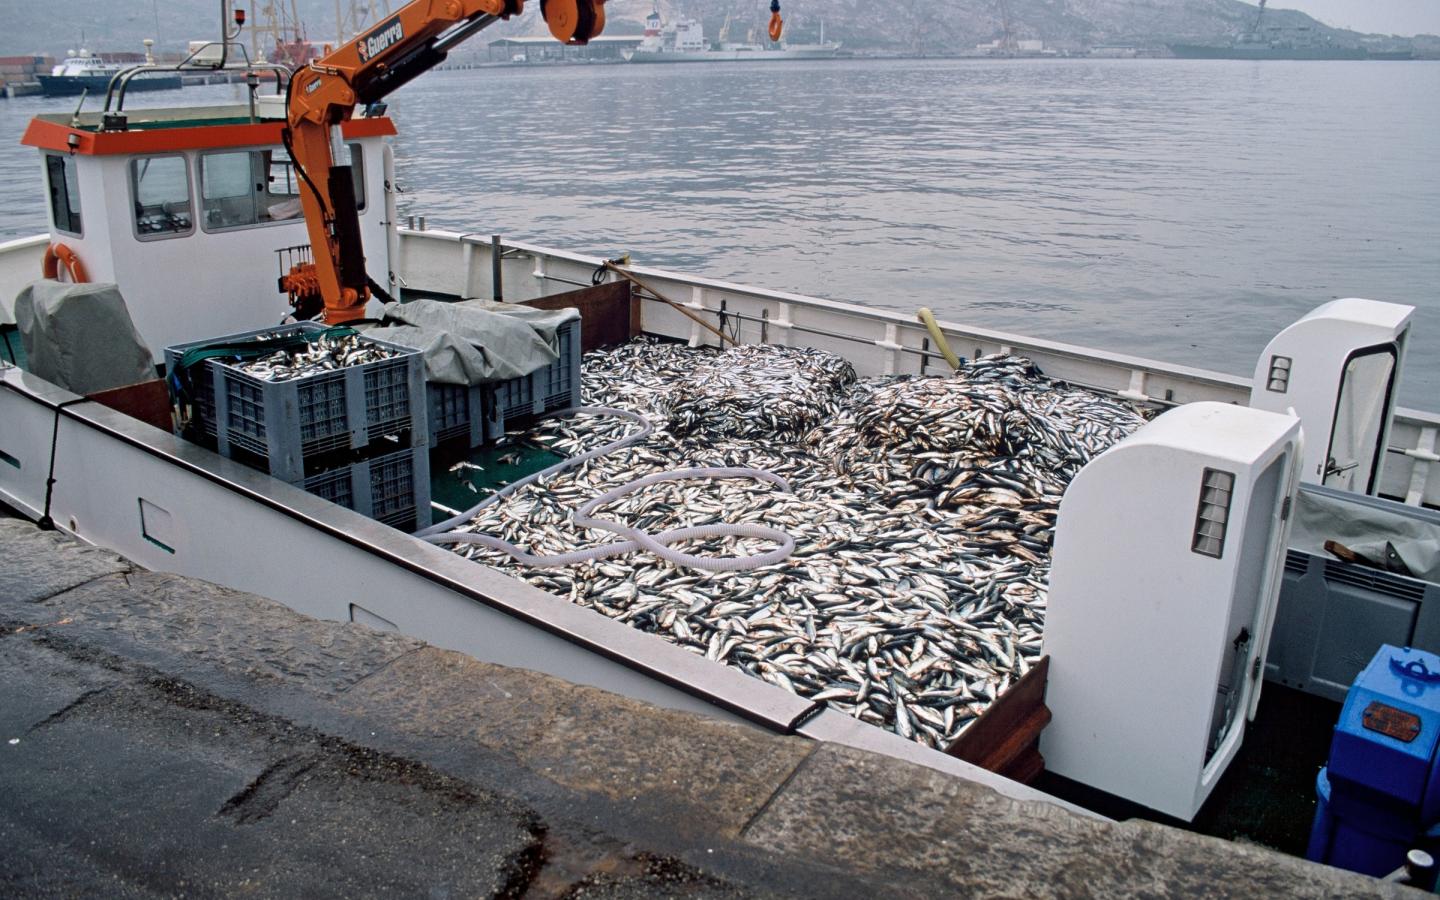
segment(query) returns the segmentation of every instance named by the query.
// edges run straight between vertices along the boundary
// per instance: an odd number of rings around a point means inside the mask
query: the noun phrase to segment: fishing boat
[[[460,234],[400,220],[395,199],[394,121],[375,105],[337,125],[334,143],[347,151],[366,279],[405,305],[481,300],[493,311],[576,309],[574,385],[588,404],[631,405],[617,423],[536,390],[503,425],[499,437],[428,449],[425,404],[411,405],[401,448],[435,508],[414,510],[407,526],[298,477],[276,477],[202,432],[178,431],[165,378],[80,392],[36,373],[39,361],[18,350],[16,295],[33,282],[113,283],[153,367],[166,365],[165,349],[204,350],[239,333],[267,334],[296,311],[275,283],[310,238],[296,207],[302,184],[283,135],[287,99],[278,85],[243,104],[35,116],[21,140],[39,155],[49,218],[32,237],[0,244],[0,501],[27,517],[160,571],[181,573],[269,597],[309,615],[402,632],[491,662],[531,669],[654,703],[890,755],[983,782],[1016,799],[1059,802],[1026,783],[1045,769],[1184,820],[1196,815],[1237,755],[1266,679],[1335,698],[1379,644],[1440,647],[1440,592],[1421,576],[1381,570],[1292,540],[1293,510],[1305,502],[1432,526],[1440,503],[1439,414],[1395,407],[1413,310],[1364,298],[1327,302],[1273,338],[1248,378],[581,254],[495,236],[486,221]],[[630,513],[719,515],[610,528],[636,546],[599,548],[620,557],[556,567],[533,558],[595,549],[595,533],[569,526],[596,499],[550,464],[567,456],[619,481],[660,475],[743,482],[750,506],[729,508],[731,494],[686,493]],[[1021,479],[1048,440],[1064,479],[1032,489]],[[623,454],[592,455],[600,445],[624,443],[662,468],[614,469]],[[868,500],[855,476],[821,472],[820,462],[841,458],[880,487]],[[915,439],[953,439],[988,442],[985,461]],[[674,543],[722,534],[732,543],[665,556]],[[803,661],[813,655],[855,675],[826,682]],[[1100,408],[1121,431],[1090,447]],[[489,511],[444,498],[460,493],[498,498]],[[601,485],[609,504],[629,496],[614,479]],[[706,572],[704,555],[743,571]],[[539,535],[513,529],[533,512]],[[508,526],[486,520],[503,500]],[[883,473],[897,457],[907,466],[897,479]],[[886,507],[882,532],[865,518]]]
[[[54,66],[51,73],[36,75],[45,96],[70,96],[88,92],[94,95],[103,94],[108,88],[113,78],[128,67],[122,63],[104,61],[100,56],[82,48],[78,54],[71,53],[60,63]],[[172,90],[182,87],[180,74],[169,73],[149,76],[135,81],[130,89],[141,91]]]

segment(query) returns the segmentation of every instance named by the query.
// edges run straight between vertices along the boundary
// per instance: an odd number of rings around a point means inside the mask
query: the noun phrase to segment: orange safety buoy
[[[44,278],[55,280],[59,280],[60,267],[63,262],[65,270],[69,273],[71,281],[76,284],[89,282],[88,275],[83,264],[75,254],[73,250],[65,244],[56,242],[48,246],[45,252],[42,271]]]

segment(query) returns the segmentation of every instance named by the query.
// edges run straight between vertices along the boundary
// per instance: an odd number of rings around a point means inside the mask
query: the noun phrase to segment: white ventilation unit
[[[1303,481],[1373,495],[1379,483],[1383,458],[1394,410],[1397,380],[1402,364],[1414,307],[1353,298],[1327,302],[1282,331],[1271,341],[1257,363],[1250,404],[1254,408],[1283,413],[1291,409],[1301,418],[1307,435]]]
[[[1047,704],[1054,717],[1042,736],[1042,751],[1049,771],[1182,819],[1192,819],[1241,745],[1245,723],[1255,713],[1279,588],[1302,447],[1300,423],[1294,417],[1208,401],[1172,409],[1087,465],[1069,486],[1059,510],[1043,650],[1051,657]]]

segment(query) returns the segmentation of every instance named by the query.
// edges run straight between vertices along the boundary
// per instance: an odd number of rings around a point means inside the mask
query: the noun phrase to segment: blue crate
[[[434,448],[443,442],[461,439],[467,440],[467,447],[475,447],[484,443],[483,386],[477,385],[473,386],[446,384],[432,382],[427,385],[428,403],[429,447]]]
[[[365,339],[399,353],[397,357],[281,382],[269,382],[247,374],[220,358],[206,360],[203,375],[191,374],[194,393],[209,400],[195,399],[195,416],[201,436],[214,438],[216,449],[224,456],[254,459],[256,466],[283,480],[297,482],[332,454],[364,449],[381,438],[409,434],[409,446],[423,446],[428,436],[423,359],[419,352],[395,344]],[[186,350],[208,344],[235,343],[265,335],[324,330],[316,323],[302,323],[167,348],[167,362],[172,369]]]
[[[560,326],[557,332],[559,358],[555,362],[528,375],[505,381],[484,385],[484,439],[490,443],[503,437],[507,429],[561,409],[581,405],[581,322],[578,318]]]
[[[430,486],[428,450],[423,446],[378,456],[368,460],[315,474],[293,483],[310,493],[408,533],[417,531],[431,524]]]
[[[1307,855],[1312,860],[1373,875],[1383,875],[1402,865],[1409,848],[1435,849],[1433,830],[1440,816],[1440,656],[1416,649],[1383,645],[1352,684],[1333,734],[1328,765],[1317,780],[1317,811]]]

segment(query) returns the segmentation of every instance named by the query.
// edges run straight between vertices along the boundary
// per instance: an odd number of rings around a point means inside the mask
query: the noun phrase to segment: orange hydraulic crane
[[[314,260],[294,266],[280,282],[300,311],[311,312],[322,300],[326,322],[340,323],[361,318],[373,284],[367,277],[347,148],[340,134],[340,124],[352,117],[355,106],[372,104],[444,60],[451,49],[485,27],[523,12],[524,0],[413,0],[388,18],[327,55],[297,70],[289,81],[284,141],[302,185],[301,200]],[[566,44],[583,44],[604,30],[604,0],[540,0],[541,12],[553,36]]]

